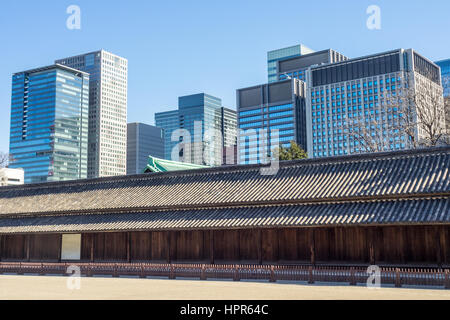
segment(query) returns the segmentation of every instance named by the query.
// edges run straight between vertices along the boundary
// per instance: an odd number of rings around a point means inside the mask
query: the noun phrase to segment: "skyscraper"
[[[308,153],[310,157],[322,157],[380,151],[389,151],[406,149],[412,147],[412,141],[421,141],[424,137],[424,132],[416,117],[420,108],[412,103],[405,103],[417,98],[417,94],[424,91],[435,96],[439,100],[443,97],[439,67],[413,50],[400,49],[323,66],[312,67],[307,73],[307,104],[306,111],[308,127]],[[438,112],[437,126],[444,128],[443,107]],[[413,95],[406,96],[407,91]],[[401,108],[404,104],[408,109]],[[408,128],[402,127],[408,124]]]
[[[119,175],[126,175],[127,133],[127,94],[128,60],[103,50],[98,51],[58,60],[55,62],[90,73],[90,95],[89,118],[88,178]]]
[[[160,128],[142,123],[129,123],[127,127],[127,174],[138,174],[143,173],[143,171],[147,165],[149,156],[164,159],[164,147],[163,130]]]
[[[306,75],[306,71],[309,67],[339,62],[347,60],[348,58],[338,52],[331,49],[321,51],[302,55],[301,56],[292,58],[288,58],[283,60],[277,61],[276,68],[276,75],[277,81],[284,80],[290,78],[295,78],[300,80],[305,81]]]
[[[289,147],[291,142],[294,141],[306,150],[306,138],[305,89],[305,83],[297,79],[286,80],[237,90],[237,104],[239,135],[239,163],[244,164],[264,163],[266,155],[279,145],[271,145],[276,130],[278,130],[278,142],[285,147]]]
[[[446,59],[448,60],[444,60],[436,62],[437,65],[441,68],[441,72],[442,84],[443,88],[445,112],[446,132],[446,140],[449,145],[450,143],[450,59]]]
[[[179,140],[172,141],[171,137],[173,132],[180,129],[180,125],[179,112],[178,110],[179,109],[165,112],[155,113],[155,122],[156,126],[163,129],[164,149],[164,159],[168,160],[172,160],[171,154],[173,149],[179,142]]]
[[[156,113],[155,118],[156,126],[164,129],[165,151],[165,158],[169,160],[179,160],[196,164],[203,164],[215,166],[221,166],[223,159],[223,153],[224,147],[232,144],[236,136],[236,122],[232,121],[234,111],[223,107],[221,99],[204,93],[179,97],[178,110]],[[174,150],[178,144],[179,148]],[[175,159],[173,154],[175,151]]]
[[[443,60],[436,62],[435,63],[441,68],[441,72],[442,84],[444,91],[444,97],[450,97],[450,59],[446,59],[448,60]]]
[[[238,134],[237,127],[237,112],[234,110],[228,108],[222,107],[222,120],[221,129],[223,136],[223,159],[222,164],[227,165],[238,164],[237,149],[237,138]]]
[[[270,51],[267,54],[268,81],[269,83],[274,82],[280,80],[277,76],[277,62],[284,60],[291,58],[299,57],[303,55],[312,53],[315,51],[307,47],[302,44],[297,45]]]
[[[79,179],[87,177],[87,153],[88,131],[89,95],[89,74],[61,65],[47,66],[14,74],[12,80],[11,122],[10,141],[10,152],[12,159],[9,168],[23,168],[25,173],[25,183],[32,183]]]

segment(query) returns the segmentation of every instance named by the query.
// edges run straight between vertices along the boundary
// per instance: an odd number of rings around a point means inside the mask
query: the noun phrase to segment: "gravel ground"
[[[57,276],[36,276],[0,275],[0,300],[28,299],[51,300],[79,299],[84,300],[109,299],[189,300],[214,300],[218,299],[231,300],[272,300],[351,299],[378,300],[393,299],[409,300],[424,299],[441,299],[450,300],[450,290],[406,288],[392,288],[370,289],[363,286],[348,286],[324,284],[318,285],[311,285],[295,283],[242,282],[224,281],[216,281],[149,279],[125,278],[103,278],[97,277],[80,279],[80,289],[68,289],[68,280],[71,285],[76,285],[72,278]]]

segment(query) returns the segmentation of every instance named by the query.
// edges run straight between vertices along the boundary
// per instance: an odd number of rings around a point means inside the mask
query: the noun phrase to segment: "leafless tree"
[[[7,153],[1,152],[0,153],[0,168],[3,168],[7,166],[9,161],[9,155]]]
[[[406,90],[407,94],[411,96],[416,107],[417,124],[419,132],[420,144],[426,146],[435,146],[442,142],[445,132],[445,111],[442,87],[431,81],[421,75],[417,75],[416,78],[417,79],[416,90]]]
[[[363,119],[361,117],[357,119],[349,119],[343,131],[351,137],[353,141],[359,142],[359,147],[368,152],[380,152],[390,150],[390,146],[397,141],[396,138],[401,139],[400,129],[398,131],[398,125],[390,122],[384,122],[381,120],[376,120],[376,117],[372,117]],[[383,113],[381,113],[379,118],[383,117]]]
[[[445,143],[448,145],[450,145],[450,97],[446,97],[444,100],[445,112],[445,120],[446,126]]]
[[[363,149],[370,152],[377,152],[391,150],[390,145],[401,142],[406,144],[409,148],[430,147],[445,143],[445,117],[442,87],[430,80],[431,75],[423,75],[416,73],[414,77],[409,73],[405,73],[397,84],[396,90],[385,91],[379,94],[381,107],[378,114],[354,119],[349,118],[344,130],[354,141],[358,141]]]

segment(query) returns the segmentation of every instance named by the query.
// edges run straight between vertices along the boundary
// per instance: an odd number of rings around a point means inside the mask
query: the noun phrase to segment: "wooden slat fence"
[[[68,275],[67,271],[70,266],[76,266],[80,268],[81,275],[87,276],[102,275],[109,275],[114,277],[125,276],[137,276],[142,278],[151,277],[166,277],[170,279],[183,278],[197,278],[202,280],[213,279],[228,279],[236,281],[243,280],[266,280],[271,282],[282,281],[298,281],[311,283],[324,282],[347,283],[351,285],[365,284],[369,276],[365,267],[332,266],[284,265],[222,265],[200,264],[165,264],[143,263],[42,263],[20,262],[0,262],[0,274],[32,274],[47,275],[51,274]],[[394,285],[399,288],[404,285],[419,286],[432,286],[450,289],[450,270],[434,268],[405,268],[381,267],[380,280],[382,285]]]

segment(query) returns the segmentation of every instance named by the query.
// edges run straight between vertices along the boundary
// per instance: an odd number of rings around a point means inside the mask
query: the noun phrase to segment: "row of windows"
[[[313,137],[322,137],[320,136],[326,137],[328,132],[328,136],[330,136],[333,134],[335,135],[342,134],[345,132],[350,132],[350,133],[362,131],[362,130],[357,127],[353,128],[343,129],[336,129],[332,130],[324,131],[313,130]],[[400,130],[396,129],[394,130],[385,131],[384,130],[383,135],[387,135],[398,134]],[[375,129],[370,129],[370,126],[366,126],[366,130],[373,130]],[[375,135],[375,131],[371,133],[373,137]],[[380,127],[378,124],[377,128],[380,129]],[[384,124],[382,127],[385,128]],[[321,128],[324,129],[326,128]]]
[[[293,111],[291,110],[287,111],[280,112],[269,114],[270,119],[271,118],[287,116],[292,115]]]
[[[401,78],[397,78],[393,77],[390,80],[388,77],[388,79],[376,81],[372,81],[364,82],[362,87],[365,88],[369,87],[369,88],[378,86],[378,82],[381,85],[385,84],[387,85],[390,83],[394,83],[397,81],[401,81]],[[312,91],[311,95],[312,97],[322,95],[326,94],[330,94],[330,89],[325,90],[321,89],[323,90],[318,90]],[[361,83],[357,83],[359,84],[347,85],[347,91],[355,90],[361,88]],[[333,88],[331,89],[331,93],[334,93],[345,92],[345,86],[340,86],[342,87]]]
[[[272,127],[268,135],[267,130],[264,130],[264,133],[261,132],[261,129],[258,134],[246,135],[245,133],[241,132],[240,137],[241,144],[245,141],[246,144],[251,143],[249,144],[256,142],[264,136],[270,138],[272,138],[272,133],[276,133],[274,131],[279,129],[273,129]],[[277,136],[281,137],[282,136],[291,135],[291,139],[293,137],[292,135],[296,132],[292,129],[288,130],[285,130],[279,131]]]
[[[240,127],[241,128],[259,127],[262,126],[262,122],[253,122],[251,123],[241,124]]]
[[[242,117],[244,117],[254,115],[261,114],[261,112],[265,112],[263,113],[270,112],[279,111],[281,110],[290,109],[294,106],[291,104],[282,104],[284,105],[280,105],[261,108],[244,111],[239,112],[239,116]],[[241,122],[245,120],[241,119]]]
[[[323,157],[337,155],[358,154],[358,153],[371,152],[371,149],[363,146],[360,148],[351,148],[350,150],[346,149],[340,149],[338,150],[334,149],[327,151],[325,148],[324,152],[314,152],[314,157]],[[385,147],[384,148],[385,151],[394,150],[402,150],[406,148],[406,144],[402,143],[394,143],[396,144],[391,144]]]
[[[316,103],[325,102],[325,99],[327,102],[331,101],[329,95],[326,99],[324,97],[315,99],[311,99],[312,103]],[[366,96],[365,95],[364,100],[365,102],[369,101],[378,100],[380,96],[376,95],[372,96],[372,95],[368,97]],[[350,99],[346,102],[349,104],[353,103],[362,102],[361,94],[358,94],[358,98],[356,99]],[[345,96],[343,95],[341,96],[332,96],[331,100],[334,101],[338,99],[342,99],[342,105],[343,104],[345,104]],[[389,91],[393,90],[390,94],[394,96],[397,94],[395,90],[397,90],[396,89],[395,85],[391,87],[387,87],[386,90]],[[348,98],[356,98],[356,92],[352,95],[348,94]],[[384,92],[384,89],[379,91]],[[338,103],[341,102],[341,101],[338,101]]]
[[[347,98],[357,97],[361,97],[362,93],[364,95],[369,95],[378,94],[379,90],[377,89],[369,89],[371,90],[358,91],[352,92],[354,93],[349,93],[347,94]],[[344,99],[346,98],[345,94],[341,94],[343,95],[332,95],[331,98],[332,101],[340,99]],[[386,91],[395,90],[398,88],[394,85],[390,86],[386,86]],[[315,101],[322,101],[322,102],[326,99],[323,97],[319,99],[312,99],[313,103]],[[384,88],[380,88],[380,92],[384,92]],[[330,101],[330,97],[327,97],[326,101]]]
[[[356,147],[360,145],[364,145],[364,142],[360,141],[354,141],[350,142],[345,142],[330,144],[314,145],[313,149],[314,151],[327,150],[327,146],[329,150],[346,148],[350,146],[351,147],[352,146]],[[391,143],[398,142],[396,141],[403,140],[404,142],[405,138],[403,137],[395,137],[395,139],[392,138],[388,140]],[[404,146],[404,143],[400,144]],[[372,136],[375,137],[375,135]]]
[[[356,139],[358,139],[359,135],[350,135],[345,134],[341,135],[334,135],[333,138],[329,135],[328,138],[318,139],[313,139],[313,144],[315,145],[331,143],[331,142],[348,141],[351,143]],[[400,133],[397,129],[396,135],[392,137],[389,136],[394,133],[391,129],[389,132],[384,130],[383,137],[391,139],[394,139],[391,141],[404,140],[405,140],[405,136],[401,136],[397,135]],[[379,126],[377,129],[381,129]],[[384,126],[383,129],[385,128]]]
[[[284,74],[279,75],[279,81],[281,81],[285,80],[289,78],[293,78],[297,79],[302,80],[305,78],[305,74],[303,68],[302,70],[294,71],[296,72],[291,72]]]
[[[240,128],[243,129],[252,127],[256,127],[267,126],[269,125],[268,121],[262,121],[264,122],[259,121],[257,122],[252,122],[248,123],[240,124]],[[272,119],[270,121],[270,127],[273,128],[272,125],[273,124],[281,123],[286,122],[293,122],[295,118],[291,117],[286,117],[288,118],[284,118]]]
[[[371,110],[369,118],[369,112],[365,110],[364,115],[366,116],[365,121],[366,122],[373,120],[379,121],[381,118],[383,121],[390,120],[394,120],[398,119],[404,114],[388,114],[387,116],[383,115],[380,119],[379,115],[374,117],[375,114],[379,114],[379,110]],[[334,127],[338,123],[339,126],[341,122],[336,122],[337,121],[341,121],[341,115],[337,115],[332,117],[333,122],[331,121],[331,117],[314,118],[312,119],[313,127],[312,125],[314,131],[315,127],[314,123],[319,123],[318,128],[320,128],[320,123],[322,122],[324,126],[327,122],[329,128],[332,123]],[[348,119],[357,118],[362,118],[363,114],[362,111],[358,113],[348,114]],[[345,118],[347,118],[345,114],[342,117],[344,125],[346,124]],[[355,119],[355,123],[359,122]],[[351,119],[350,122],[351,124]]]
[[[261,116],[254,116],[252,117],[244,118],[240,120],[241,123],[253,121],[257,120],[261,120]]]
[[[290,122],[294,121],[294,118],[292,117],[288,117],[286,118],[282,118],[270,120],[270,124],[273,124],[285,122]]]
[[[269,112],[277,111],[285,109],[291,108],[294,106],[291,104],[283,104],[285,105],[273,106],[269,107]]]

